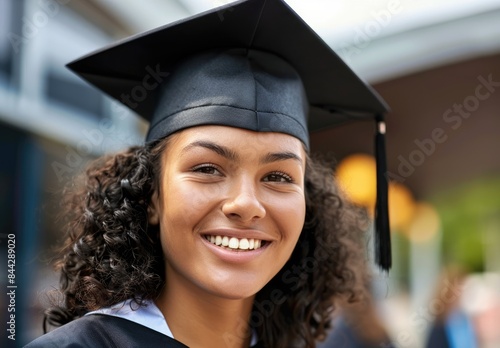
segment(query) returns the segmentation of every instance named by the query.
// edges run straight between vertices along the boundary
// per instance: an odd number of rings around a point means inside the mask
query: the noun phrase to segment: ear
[[[160,217],[159,210],[159,199],[157,191],[155,191],[151,197],[150,205],[148,207],[148,221],[150,225],[158,225],[159,223],[159,215]]]

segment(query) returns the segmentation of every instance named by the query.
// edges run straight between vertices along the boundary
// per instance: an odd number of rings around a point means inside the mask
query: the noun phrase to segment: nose
[[[223,203],[222,210],[227,217],[231,219],[236,219],[242,222],[247,222],[262,218],[266,215],[266,211],[258,196],[256,186],[249,180],[240,180],[231,186],[228,199]]]

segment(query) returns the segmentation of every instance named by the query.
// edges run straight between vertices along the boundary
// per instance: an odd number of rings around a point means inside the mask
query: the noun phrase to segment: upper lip
[[[266,233],[258,230],[248,229],[235,229],[221,228],[217,229],[206,230],[200,233],[202,235],[225,236],[230,237],[234,237],[240,239],[244,238],[251,239],[256,239],[271,242],[275,239]]]

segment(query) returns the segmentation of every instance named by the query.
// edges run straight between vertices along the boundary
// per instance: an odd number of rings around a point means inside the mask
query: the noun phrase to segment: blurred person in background
[[[497,273],[484,273],[470,276],[465,282],[464,287],[464,291],[462,301],[462,305],[470,316],[476,332],[479,347],[484,348],[493,348],[500,347],[500,275]]]
[[[472,321],[468,314],[464,311],[460,304],[463,299],[463,290],[464,282],[468,274],[465,270],[457,266],[449,266],[443,271],[436,288],[435,295],[431,302],[435,315],[435,319],[431,327],[426,346],[428,348],[474,348],[478,347],[478,341],[474,326]]]
[[[332,323],[332,328],[325,341],[318,344],[318,348],[390,348],[394,347],[387,330],[378,312],[376,300],[372,294],[372,289],[371,277],[365,276],[371,272],[366,268],[369,264],[364,264],[365,268],[359,267],[357,271],[360,278],[365,279],[364,286],[364,296],[360,301],[354,302],[337,299],[335,303],[336,309]],[[365,229],[369,228],[370,218],[366,216],[359,221],[365,223]]]
[[[390,339],[386,329],[380,319],[372,299],[368,295],[363,301],[352,303],[344,303],[339,305],[339,309],[333,322],[333,328],[326,340],[318,345],[318,348],[333,348],[337,347],[346,348],[389,348],[394,347]]]

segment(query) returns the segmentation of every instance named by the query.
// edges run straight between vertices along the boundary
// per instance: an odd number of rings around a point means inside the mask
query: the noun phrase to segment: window
[[[13,72],[13,65],[16,55],[20,55],[21,43],[22,39],[21,30],[22,24],[21,20],[23,8],[23,1],[3,0],[0,3],[0,84],[10,85]]]
[[[97,119],[100,119],[104,117],[104,99],[102,93],[88,85],[75,79],[68,79],[62,74],[49,70],[47,73],[45,81],[45,97],[49,103],[57,104],[63,107],[67,107],[71,109],[75,109]]]

